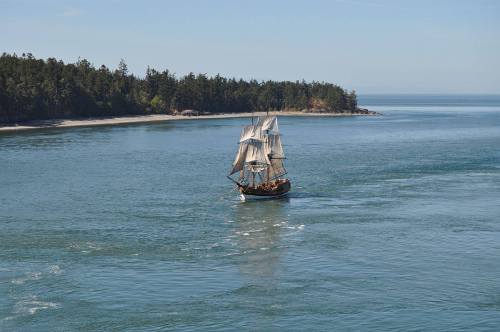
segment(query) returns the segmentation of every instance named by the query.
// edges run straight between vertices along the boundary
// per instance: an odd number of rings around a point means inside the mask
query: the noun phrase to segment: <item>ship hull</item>
[[[262,200],[277,199],[285,197],[289,194],[287,193],[289,192],[278,195],[268,196],[258,196],[254,195],[240,194],[240,197],[241,201],[247,201]]]
[[[250,200],[255,200],[268,199],[279,198],[287,195],[291,187],[290,181],[287,179],[283,180],[279,180],[279,183],[275,186],[271,188],[267,189],[260,187],[255,188],[251,187],[240,187],[240,193],[241,193],[240,197],[243,201]]]

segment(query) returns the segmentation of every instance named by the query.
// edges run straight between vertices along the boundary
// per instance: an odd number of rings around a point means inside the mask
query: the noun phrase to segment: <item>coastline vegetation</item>
[[[0,123],[18,123],[39,120],[135,115],[162,114],[173,114],[190,108],[206,114],[251,112],[256,111],[295,111],[308,110],[335,113],[352,113],[364,111],[357,109],[357,100],[355,91],[349,92],[334,84],[322,82],[288,81],[268,81],[246,80],[190,73],[178,78],[168,70],[160,71],[148,68],[144,79],[129,74],[126,63],[121,60],[116,70],[112,70],[103,65],[98,68],[94,67],[88,60],[81,59],[76,63],[68,63],[52,58],[46,60],[36,59],[31,53],[20,55],[3,53],[0,57]]]

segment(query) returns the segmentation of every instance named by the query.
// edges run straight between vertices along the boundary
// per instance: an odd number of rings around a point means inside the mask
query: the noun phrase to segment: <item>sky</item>
[[[103,64],[114,69],[123,57],[133,75],[143,76],[148,66],[160,70],[168,69],[180,77],[190,72],[258,80],[298,80],[331,82],[362,94],[394,93],[437,94],[500,94],[500,1],[492,0],[398,0],[251,0],[196,0],[158,1],[96,0],[74,1],[50,0],[0,0],[0,52],[23,54],[29,52],[38,58],[52,57],[74,63],[80,58],[86,58],[97,67]]]

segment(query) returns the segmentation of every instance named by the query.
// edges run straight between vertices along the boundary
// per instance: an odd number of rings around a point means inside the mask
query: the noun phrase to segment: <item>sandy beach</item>
[[[253,113],[241,113],[219,114],[194,116],[174,115],[159,114],[155,115],[128,116],[120,117],[93,118],[81,119],[66,119],[39,121],[16,125],[0,126],[0,132],[10,131],[27,130],[54,128],[79,127],[90,126],[117,125],[139,123],[147,123],[167,121],[182,120],[218,119],[225,118],[255,117],[266,115],[266,112],[255,112]],[[269,115],[290,116],[313,117],[332,117],[355,116],[368,116],[377,114],[340,113],[312,113],[290,112],[269,112]]]

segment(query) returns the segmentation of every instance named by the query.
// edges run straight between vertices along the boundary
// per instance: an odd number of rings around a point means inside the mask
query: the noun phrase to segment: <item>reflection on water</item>
[[[278,271],[278,266],[284,247],[281,242],[282,233],[288,224],[288,219],[285,213],[285,206],[289,204],[287,199],[278,199],[276,200],[249,202],[242,202],[235,205],[234,212],[234,224],[233,230],[238,248],[242,254],[239,266],[240,272],[245,276],[251,278],[253,282],[263,281],[267,282],[271,279],[276,279]]]

